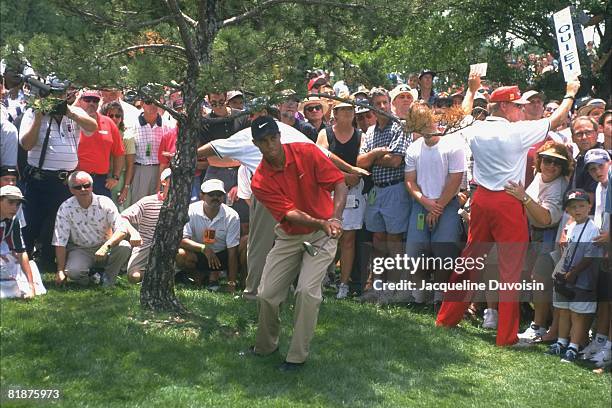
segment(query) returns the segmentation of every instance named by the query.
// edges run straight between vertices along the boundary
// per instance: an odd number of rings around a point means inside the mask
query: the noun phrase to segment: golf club
[[[304,241],[302,245],[303,245],[304,250],[311,256],[317,256],[321,249],[321,247],[325,245],[331,238],[331,236],[328,236],[322,244],[318,246],[314,245],[308,241]]]

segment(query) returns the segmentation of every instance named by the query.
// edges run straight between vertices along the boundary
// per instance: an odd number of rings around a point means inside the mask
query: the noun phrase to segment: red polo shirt
[[[122,138],[119,130],[112,119],[97,112],[97,118],[98,130],[90,136],[84,136],[81,133],[77,152],[78,156],[78,169],[85,171],[91,174],[108,174],[110,166],[110,156],[118,157],[125,154]]]
[[[336,184],[344,181],[344,176],[322,152],[314,143],[291,143],[282,145],[285,153],[286,161],[283,171],[274,170],[266,160],[263,158],[252,179],[251,187],[256,198],[270,211],[272,215],[280,224],[284,231],[291,235],[305,234],[313,232],[313,228],[291,223],[283,220],[286,214],[291,210],[298,209],[317,219],[330,219],[333,214],[333,203],[330,193]]]

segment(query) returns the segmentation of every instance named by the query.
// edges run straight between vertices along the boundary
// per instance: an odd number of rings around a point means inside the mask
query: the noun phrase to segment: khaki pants
[[[127,274],[131,277],[134,273],[138,273],[142,277],[147,266],[150,252],[152,245],[148,245],[146,246],[141,246],[132,248],[131,255],[127,264]]]
[[[68,246],[67,251],[67,259],[65,269],[66,275],[72,280],[82,285],[86,285],[90,282],[89,273],[89,269],[95,264],[95,253],[100,247],[88,248],[82,248],[74,246]],[[126,241],[121,241],[120,244],[112,248],[104,267],[104,271],[108,278],[110,283],[114,282],[122,266],[126,264],[130,256],[131,250],[130,244]]]
[[[247,248],[247,261],[248,271],[245,286],[244,293],[255,295],[259,286],[266,261],[266,257],[274,245],[274,227],[277,223],[265,206],[257,201],[254,195],[251,198],[252,202],[250,207],[249,224],[249,232]]]
[[[274,246],[267,257],[258,292],[259,320],[255,348],[257,353],[268,354],[274,351],[278,346],[280,330],[279,305],[287,298],[289,288],[299,272],[298,282],[295,292],[294,331],[286,361],[294,363],[301,363],[305,361],[308,355],[310,342],[314,334],[318,316],[319,306],[322,300],[322,281],[328,266],[333,259],[337,248],[337,240],[331,239],[327,240],[326,235],[321,231],[300,235],[288,235],[278,225],[275,229],[277,236]],[[318,255],[313,257],[304,252],[302,241],[308,241],[317,246],[322,246]]]

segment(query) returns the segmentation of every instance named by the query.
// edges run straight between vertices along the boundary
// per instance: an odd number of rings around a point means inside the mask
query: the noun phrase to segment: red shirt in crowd
[[[83,136],[81,133],[78,148],[78,169],[93,174],[108,174],[110,166],[110,156],[118,157],[125,154],[122,138],[119,130],[112,119],[99,113],[96,113],[97,117],[98,130],[90,136]]]
[[[286,162],[283,171],[274,170],[267,161],[263,158],[252,179],[251,186],[256,198],[268,209],[274,218],[278,221],[285,232],[291,235],[305,234],[313,232],[313,228],[291,223],[283,219],[289,211],[296,209],[300,210],[317,219],[330,219],[333,214],[333,203],[330,193],[336,184],[344,181],[344,176],[322,152],[314,143],[291,143],[282,145],[285,153]]]

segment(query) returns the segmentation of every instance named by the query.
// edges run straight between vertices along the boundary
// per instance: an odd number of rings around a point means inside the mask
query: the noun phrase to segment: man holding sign
[[[471,218],[467,245],[461,256],[465,259],[475,259],[488,253],[493,243],[497,244],[499,263],[499,281],[505,283],[518,282],[521,272],[529,238],[525,207],[532,200],[527,196],[522,200],[518,200],[504,191],[514,183],[524,184],[526,158],[529,147],[546,137],[550,128],[556,128],[567,116],[580,85],[579,80],[572,80],[567,85],[566,94],[561,105],[550,117],[534,121],[524,121],[523,105],[529,103],[522,98],[517,86],[505,86],[498,88],[491,94],[490,103],[491,115],[483,121],[478,121],[462,131],[472,152],[475,164],[473,176],[478,188],[472,197]],[[499,323],[496,344],[500,346],[512,345],[518,341],[519,313],[516,290],[499,291]],[[464,291],[448,292],[437,318],[436,325],[450,327],[459,324],[472,296]],[[454,272],[449,280],[454,283],[469,279],[472,271],[467,270],[465,274]],[[473,99],[473,93],[468,92],[466,98]]]

